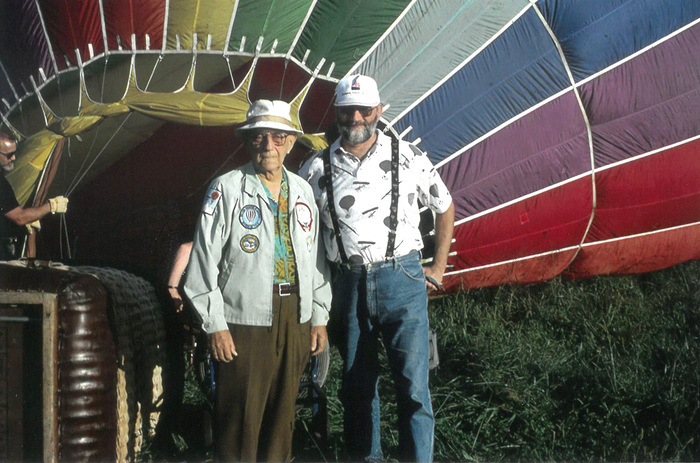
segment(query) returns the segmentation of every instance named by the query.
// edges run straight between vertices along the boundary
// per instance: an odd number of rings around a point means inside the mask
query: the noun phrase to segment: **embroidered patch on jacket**
[[[262,220],[262,216],[260,208],[254,205],[245,205],[241,210],[239,215],[239,219],[242,226],[248,229],[255,229],[261,224]]]
[[[242,237],[240,243],[241,249],[245,252],[252,253],[258,250],[259,246],[259,239],[253,235],[249,234]]]
[[[213,215],[217,205],[222,196],[222,192],[212,186],[209,190],[205,198],[203,208],[203,213],[209,215]]]
[[[313,221],[312,213],[310,207],[303,203],[297,203],[295,206],[295,213],[297,221],[301,227],[304,232],[310,232]]]

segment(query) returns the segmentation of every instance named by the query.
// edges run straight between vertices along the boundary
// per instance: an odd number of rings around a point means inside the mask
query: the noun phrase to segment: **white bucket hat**
[[[335,106],[360,106],[373,107],[378,106],[381,102],[376,81],[372,77],[357,74],[344,77],[338,83],[336,89],[336,97]]]
[[[278,130],[299,135],[304,133],[294,126],[290,114],[291,107],[289,103],[279,100],[269,100],[261,99],[253,102],[249,108],[246,115],[246,120],[243,125],[239,127],[235,130],[235,134],[239,136],[245,131],[255,129],[269,129]]]

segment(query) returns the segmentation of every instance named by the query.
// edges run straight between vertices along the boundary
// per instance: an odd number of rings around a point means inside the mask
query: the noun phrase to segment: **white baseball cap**
[[[339,81],[336,88],[336,95],[335,106],[360,106],[373,107],[378,106],[381,102],[376,81],[372,77],[357,74],[347,76]]]
[[[294,126],[290,115],[291,107],[289,103],[279,100],[269,100],[261,99],[253,102],[247,111],[245,123],[234,131],[237,136],[243,132],[248,130],[265,128],[269,129],[278,130],[299,135],[304,133]]]

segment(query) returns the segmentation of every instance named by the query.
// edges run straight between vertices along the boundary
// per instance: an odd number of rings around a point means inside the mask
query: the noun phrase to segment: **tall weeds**
[[[435,460],[444,461],[700,461],[700,260],[657,272],[633,276],[612,276],[570,281],[558,279],[543,284],[479,289],[431,300],[430,309],[431,326],[437,331],[441,365],[431,372],[431,387],[436,419]],[[336,395],[340,387],[340,359],[334,350],[326,391],[329,398],[329,447],[323,451],[298,443],[294,453],[299,461],[342,461],[342,409]],[[389,459],[398,454],[392,382],[387,374],[381,377],[383,446]]]
[[[604,277],[575,281],[556,280],[538,285],[482,289],[435,300],[431,305],[431,323],[438,332],[442,365],[430,377],[437,422],[436,460],[536,461],[607,460],[698,460],[700,452],[700,262],[693,262],[642,276]]]

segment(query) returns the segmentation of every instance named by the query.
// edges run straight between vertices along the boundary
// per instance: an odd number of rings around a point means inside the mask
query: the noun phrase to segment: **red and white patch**
[[[311,229],[313,223],[313,219],[311,210],[309,206],[303,203],[297,203],[295,206],[295,213],[296,219],[299,224],[305,232],[309,232]]]
[[[205,198],[203,208],[203,213],[210,215],[213,215],[217,205],[222,196],[222,194],[218,189],[214,188],[210,188]]]

